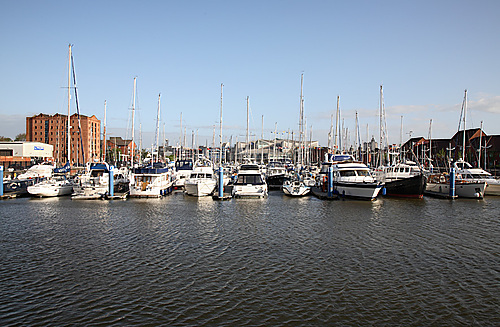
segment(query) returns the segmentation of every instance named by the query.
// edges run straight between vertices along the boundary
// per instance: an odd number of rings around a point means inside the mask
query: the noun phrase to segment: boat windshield
[[[239,174],[236,183],[234,184],[239,185],[244,185],[248,184],[259,185],[265,184],[264,183],[260,175],[258,174]]]

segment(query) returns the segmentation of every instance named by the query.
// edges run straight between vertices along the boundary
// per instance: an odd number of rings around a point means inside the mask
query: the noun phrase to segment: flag
[[[472,136],[469,140],[470,142],[473,139],[480,137],[482,133],[483,138],[484,137],[486,137],[486,134],[484,132],[483,133],[481,129],[478,129]]]

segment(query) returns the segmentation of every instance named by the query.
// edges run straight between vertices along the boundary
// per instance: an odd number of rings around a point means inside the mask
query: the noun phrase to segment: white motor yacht
[[[73,180],[68,179],[63,175],[58,176],[53,176],[34,185],[28,186],[27,190],[30,194],[34,196],[45,197],[51,197],[68,195],[72,194],[73,190]]]
[[[268,196],[268,188],[264,176],[261,172],[257,164],[242,164],[239,169],[237,175],[232,192],[233,197],[257,197],[262,198]]]
[[[135,168],[131,174],[130,191],[130,197],[160,197],[169,194],[173,187],[173,170],[161,163],[158,162],[145,167]]]
[[[460,159],[454,163],[454,167],[456,168],[457,180],[461,180],[469,182],[486,182],[486,188],[483,195],[500,195],[500,180],[497,179],[488,172],[480,168],[474,168],[467,162],[461,159]]]
[[[217,180],[215,177],[213,170],[211,166],[196,166],[185,181],[184,183],[185,193],[189,195],[200,197],[203,196],[207,196],[212,194],[217,184]]]
[[[328,162],[324,162],[320,172],[322,180],[320,182],[325,190],[325,183],[328,183],[328,170],[331,165],[333,172],[333,183],[334,193],[338,194],[339,196],[369,200],[374,200],[378,195],[383,186],[383,183],[377,182],[371,174],[368,167],[364,163],[353,160],[355,159],[350,155],[333,155],[331,159]]]
[[[290,196],[297,197],[304,196],[310,193],[310,187],[306,185],[305,185],[304,181],[296,179],[294,180],[288,180],[284,182],[282,189],[285,194]]]

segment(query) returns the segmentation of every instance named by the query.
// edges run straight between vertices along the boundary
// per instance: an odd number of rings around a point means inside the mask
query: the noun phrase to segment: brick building
[[[121,162],[129,162],[131,153],[133,147],[134,151],[134,162],[138,162],[140,154],[135,143],[131,140],[125,140],[120,137],[110,137],[106,144],[107,152],[106,150],[107,156],[107,161],[116,163]]]
[[[42,142],[53,146],[53,156],[55,162],[63,164],[67,162],[67,115],[58,114],[52,115],[47,115],[41,114],[26,118],[26,140],[34,142]],[[100,160],[101,152],[100,132],[101,128],[101,123],[93,114],[91,117],[80,115],[81,139],[79,130],[78,115],[73,113],[70,120],[71,132],[71,139],[70,144],[71,150],[70,159],[72,164],[82,165],[90,161]]]

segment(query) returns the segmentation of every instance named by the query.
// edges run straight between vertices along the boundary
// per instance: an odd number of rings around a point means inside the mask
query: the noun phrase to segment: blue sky
[[[161,127],[172,144],[179,141],[181,111],[189,145],[192,131],[198,131],[198,144],[212,143],[213,125],[219,126],[220,84],[224,82],[224,138],[244,140],[246,125],[246,97],[250,96],[251,118],[251,133],[261,136],[261,116],[264,115],[264,136],[269,139],[276,122],[279,131],[298,130],[300,85],[300,75],[304,72],[304,101],[308,130],[312,127],[314,139],[326,146],[331,114],[335,111],[338,94],[344,123],[354,141],[355,111],[359,114],[361,137],[365,141],[367,123],[370,135],[378,136],[379,87],[383,84],[390,143],[399,143],[401,115],[405,140],[411,130],[413,136],[427,136],[431,118],[433,138],[448,138],[457,131],[464,89],[469,89],[467,128],[478,127],[482,120],[487,134],[500,134],[500,26],[499,1],[127,1],[3,1],[0,13],[0,90],[0,135],[13,137],[25,131],[25,117],[40,113],[67,113],[66,93],[68,44],[73,46],[81,112],[85,115],[95,115],[102,121],[106,99],[108,135],[130,137],[130,109],[132,100],[133,78],[137,76],[138,100],[136,119],[137,135],[141,124],[144,148],[151,144],[154,133],[158,96],[161,92]]]

